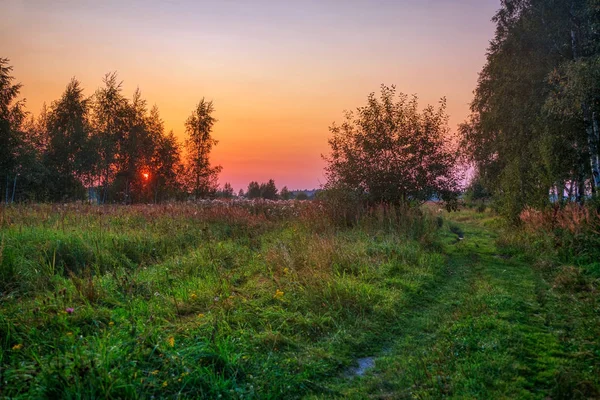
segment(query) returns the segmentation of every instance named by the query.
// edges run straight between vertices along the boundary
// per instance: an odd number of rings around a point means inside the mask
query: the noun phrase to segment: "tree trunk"
[[[16,189],[17,178],[18,174],[16,174],[14,178],[12,194],[11,199],[11,203],[14,203],[14,201]]]
[[[598,127],[598,123],[595,112],[593,112],[587,102],[582,102],[581,106],[587,135],[587,139],[590,156],[590,162],[592,182],[592,192],[594,193],[600,186],[600,161],[598,153],[599,132]],[[571,42],[573,57],[574,60],[580,59],[580,55],[578,49],[578,40],[577,33],[575,29],[576,25],[574,20],[573,22],[575,25],[571,30]]]
[[[563,183],[562,181],[557,184],[557,200],[558,204],[562,205],[564,200],[564,194],[565,190],[564,181]]]
[[[590,158],[590,163],[592,178],[592,191],[595,192],[600,188],[600,158],[598,152],[599,130],[596,112],[591,112],[589,105],[583,102],[582,107],[587,136],[588,147]]]
[[[578,203],[582,204],[584,203],[585,195],[585,179],[584,175],[579,177],[578,188],[577,199]]]

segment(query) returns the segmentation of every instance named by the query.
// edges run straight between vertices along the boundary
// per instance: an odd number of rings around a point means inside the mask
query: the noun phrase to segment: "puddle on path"
[[[347,377],[363,376],[368,370],[372,369],[375,365],[375,357],[363,357],[365,358],[360,358],[356,360],[359,366],[349,368],[347,372]]]

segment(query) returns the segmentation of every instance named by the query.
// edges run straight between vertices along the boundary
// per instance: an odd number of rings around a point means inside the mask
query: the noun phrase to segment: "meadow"
[[[490,213],[467,210],[449,214],[434,207],[401,211],[381,206],[348,223],[323,203],[307,201],[208,201],[197,203],[128,206],[75,204],[7,206],[0,213],[0,397],[5,398],[459,398],[588,398],[600,395],[600,323],[596,276],[583,268],[567,265],[550,251],[541,258],[537,241],[503,228],[502,220]],[[368,357],[370,370],[358,371],[357,361]]]

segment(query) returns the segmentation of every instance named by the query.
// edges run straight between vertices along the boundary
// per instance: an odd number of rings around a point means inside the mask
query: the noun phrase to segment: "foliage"
[[[16,174],[18,170],[20,154],[19,149],[22,144],[22,138],[19,131],[22,122],[24,118],[24,101],[17,101],[22,85],[19,83],[13,83],[14,78],[11,74],[13,68],[8,64],[9,60],[4,58],[0,58],[0,178],[5,185],[6,189],[1,188],[0,193],[4,193],[7,200],[9,195],[9,185],[12,178],[16,180]]]
[[[157,202],[183,197],[182,192],[184,171],[180,161],[181,153],[180,146],[172,132],[165,134],[164,125],[157,107],[153,106],[150,111],[138,88],[129,101],[122,93],[122,84],[115,73],[106,74],[103,80],[103,86],[96,91],[92,97],[86,97],[79,81],[72,79],[59,99],[48,108],[44,106],[37,118],[26,116],[22,102],[15,102],[21,85],[12,85],[8,60],[2,59],[3,113],[2,120],[2,161],[0,167],[2,179],[2,192],[4,201],[40,200],[44,201],[93,200],[100,203],[117,201],[123,203],[146,202]]]
[[[600,265],[596,265],[600,257],[600,213],[595,208],[574,204],[569,204],[564,207],[558,207],[541,211],[529,208],[523,210],[520,217],[524,231],[528,237],[525,242],[535,242],[544,243],[548,246],[543,250],[547,255],[554,255],[561,263],[572,264],[585,269],[589,268],[596,269],[595,273],[600,277]]]
[[[40,205],[2,207],[0,223],[0,371],[3,380],[0,397],[202,398],[439,398],[444,397],[593,398],[599,395],[597,283],[572,268],[538,269],[520,252],[494,242],[498,221],[486,214],[454,213],[449,225],[439,211],[411,210],[399,224],[388,218],[399,208],[387,205],[372,209],[352,229],[334,226],[321,202],[225,200],[202,200],[196,204],[134,205]],[[374,366],[362,376],[356,376],[356,359],[374,356]],[[453,231],[463,233],[459,241]]]
[[[297,397],[321,391],[313,384],[349,365],[355,352],[378,346],[392,333],[386,328],[411,301],[413,290],[420,291],[436,279],[442,270],[442,256],[395,232],[379,232],[376,226],[341,231],[332,228],[317,202],[233,201],[204,200],[197,204],[110,206],[76,205],[37,205],[2,208],[0,228],[2,284],[0,310],[0,361],[3,383],[0,395],[11,397],[203,397]]]
[[[457,187],[457,177],[454,170],[455,156],[451,146],[447,124],[446,101],[442,98],[438,109],[429,106],[419,113],[417,96],[411,98],[401,93],[396,96],[396,88],[382,85],[379,99],[372,92],[368,97],[366,106],[357,108],[355,112],[346,112],[345,121],[340,125],[333,124],[330,130],[334,136],[328,140],[332,150],[328,156],[324,157],[328,164],[326,168],[327,180],[327,187],[341,186],[365,195],[371,203],[386,202],[405,205],[414,202],[423,202],[435,196],[445,199],[454,199]]]
[[[309,198],[309,196],[304,192],[300,192],[296,194],[295,199],[298,200],[308,200]]]
[[[52,185],[50,199],[59,200],[79,199],[83,197],[84,190],[83,182],[76,177],[90,174],[94,165],[93,153],[89,154],[86,150],[90,150],[87,144],[91,131],[89,120],[89,113],[90,101],[84,97],[81,85],[76,79],[72,79],[60,99],[52,104],[46,118],[46,130],[48,137],[48,143],[45,153],[45,165],[48,170],[48,185]]]
[[[282,200],[287,200],[291,199],[292,195],[290,191],[288,190],[287,186],[284,186],[281,190],[279,195]]]
[[[218,190],[216,194],[216,197],[221,198],[233,198],[234,196],[234,191],[230,183],[225,183],[222,189]]]
[[[216,120],[212,115],[214,111],[213,103],[202,98],[185,123],[188,138],[186,142],[186,148],[188,156],[188,162],[186,166],[189,175],[188,180],[188,186],[196,198],[201,198],[213,194],[217,188],[217,177],[222,168],[219,166],[211,166],[209,158],[212,147],[218,143],[212,136],[212,132],[213,126]]]
[[[504,216],[516,222],[522,209],[529,206],[540,209],[549,206],[552,198],[559,202],[576,200],[581,202],[592,193],[596,185],[594,177],[598,175],[598,134],[594,132],[599,112],[597,76],[598,39],[596,31],[600,15],[594,2],[557,0],[512,0],[502,2],[502,6],[495,16],[496,34],[489,47],[486,64],[481,72],[471,107],[473,114],[461,128],[463,147],[470,160],[475,163],[482,183],[495,197],[495,202]]]
[[[273,179],[271,179],[265,183],[259,183],[255,181],[250,182],[247,190],[246,197],[250,199],[256,199],[260,198],[270,200],[274,200],[279,199],[278,190]]]
[[[275,200],[279,197],[277,188],[273,179],[271,179],[266,183],[262,183],[260,186],[261,197],[265,199],[271,200]]]

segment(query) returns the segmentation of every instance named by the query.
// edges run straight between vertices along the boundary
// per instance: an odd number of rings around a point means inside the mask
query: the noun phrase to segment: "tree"
[[[246,195],[248,199],[253,199],[262,197],[261,196],[261,189],[259,183],[255,181],[253,181],[249,183]]]
[[[178,183],[178,178],[183,168],[181,164],[180,155],[181,151],[180,146],[172,130],[166,135],[161,135],[156,147],[152,164],[153,166],[152,170],[149,174],[150,178],[154,180],[154,201],[158,202],[162,199],[169,196],[173,197],[180,191]]]
[[[489,47],[486,64],[481,72],[471,107],[474,115],[460,128],[466,153],[477,169],[482,184],[493,193],[499,208],[505,216],[516,220],[524,206],[543,207],[550,203],[552,191],[561,203],[564,197],[584,199],[588,187],[592,189],[599,184],[598,135],[597,131],[600,93],[595,59],[599,54],[600,46],[597,31],[600,20],[597,5],[589,1],[545,0],[505,0],[494,18],[497,26],[495,36]]]
[[[101,179],[104,189],[101,201],[104,202],[109,200],[108,193],[109,187],[118,169],[118,165],[123,163],[122,152],[121,152],[128,130],[127,119],[130,111],[128,102],[122,93],[122,82],[117,81],[117,73],[107,73],[103,79],[104,87],[99,88],[94,95],[93,113],[94,133],[96,137],[94,139],[98,147],[97,151],[99,155],[100,163],[98,170],[103,176]]]
[[[153,107],[150,116],[147,110],[147,102],[142,98],[140,89],[138,87],[134,93],[131,102],[128,102],[125,117],[125,131],[118,148],[116,169],[119,180],[118,185],[122,187],[123,201],[129,203],[140,201],[150,201],[152,197],[152,179],[155,175],[150,173],[153,156],[160,137],[164,132],[157,106]]]
[[[264,199],[275,200],[278,198],[278,191],[276,187],[275,183],[273,179],[270,179],[267,183],[263,183],[260,185],[260,189],[261,197]]]
[[[217,197],[226,198],[233,198],[234,196],[234,191],[230,183],[225,183],[222,189],[217,192]]]
[[[51,199],[58,200],[82,198],[84,194],[81,176],[90,170],[91,166],[87,162],[85,151],[91,128],[88,121],[89,101],[84,95],[79,81],[73,78],[67,87],[61,98],[52,104],[47,117],[47,127],[48,145],[46,151],[45,160],[54,188]]]
[[[345,121],[340,125],[333,124],[330,128],[333,137],[329,139],[331,153],[324,158],[328,164],[326,168],[327,184],[329,188],[342,186],[350,190],[365,194],[369,202],[386,202],[398,205],[424,201],[434,196],[449,200],[455,197],[457,186],[457,177],[454,171],[456,156],[452,148],[448,133],[446,109],[446,100],[442,99],[438,108],[429,106],[419,113],[417,96],[410,98],[402,93],[396,94],[395,87],[382,85],[379,99],[372,92],[368,97],[366,106],[357,108],[355,112],[346,112]]]
[[[5,179],[4,191],[5,197],[5,201],[8,202],[11,183],[13,187],[16,186],[17,176],[20,140],[19,128],[20,128],[25,116],[24,105],[24,100],[15,101],[20,92],[22,85],[18,83],[13,84],[14,77],[11,74],[13,67],[8,64],[9,60],[4,58],[0,58],[0,183]],[[12,189],[13,196],[14,198],[14,189]]]
[[[307,200],[309,199],[308,195],[304,192],[298,192],[295,198],[297,200]]]
[[[206,101],[203,97],[185,123],[186,131],[188,138],[186,142],[186,148],[188,155],[188,170],[190,183],[192,191],[196,198],[204,197],[216,190],[217,186],[217,177],[221,170],[221,166],[210,166],[209,158],[212,147],[219,142],[212,137],[212,130],[216,120],[212,115],[214,111],[213,101]]]
[[[291,199],[292,196],[287,187],[288,186],[285,186],[281,189],[280,194],[280,198],[283,200],[287,200]]]

